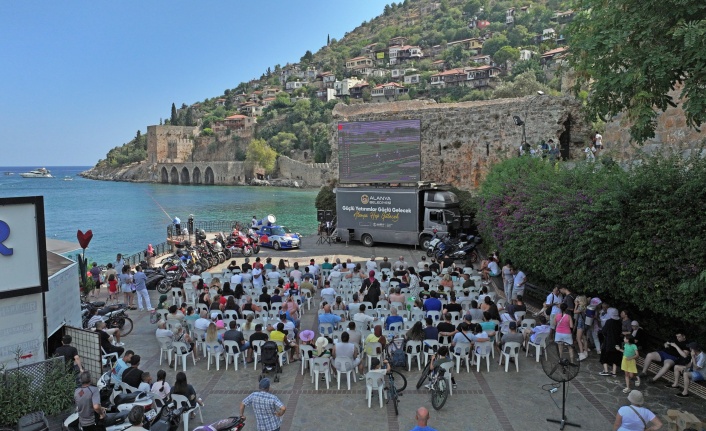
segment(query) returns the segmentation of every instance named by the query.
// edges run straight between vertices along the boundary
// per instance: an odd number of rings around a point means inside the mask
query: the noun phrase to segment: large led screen
[[[347,122],[338,124],[339,178],[340,183],[389,183],[416,182],[421,180],[420,141],[420,119],[410,120],[361,122]]]

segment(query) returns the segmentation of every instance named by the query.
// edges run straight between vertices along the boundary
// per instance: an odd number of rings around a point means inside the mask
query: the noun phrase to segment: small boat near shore
[[[14,172],[4,172],[4,176],[5,175],[7,176],[14,175]]]
[[[63,181],[73,181],[73,177],[69,176],[65,176],[63,179]]]
[[[51,172],[45,168],[39,168],[28,172],[19,174],[24,178],[54,178],[51,174]]]

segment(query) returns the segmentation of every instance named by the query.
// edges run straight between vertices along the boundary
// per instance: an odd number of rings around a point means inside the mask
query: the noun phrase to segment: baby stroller
[[[265,375],[273,371],[275,371],[274,382],[279,382],[279,375],[282,371],[282,370],[279,364],[278,351],[278,345],[273,341],[266,341],[261,347],[261,355],[262,373],[259,377],[258,381],[265,377]]]

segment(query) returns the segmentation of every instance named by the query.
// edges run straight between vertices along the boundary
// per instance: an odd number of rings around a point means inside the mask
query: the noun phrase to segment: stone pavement
[[[336,430],[405,431],[415,427],[414,415],[417,407],[424,406],[431,410],[430,426],[440,430],[476,431],[513,430],[544,430],[559,429],[559,424],[546,423],[546,418],[561,418],[561,388],[554,394],[548,392],[554,382],[547,377],[533,357],[520,357],[520,373],[515,372],[513,363],[506,374],[497,364],[497,354],[488,373],[483,362],[480,373],[462,371],[455,376],[458,386],[441,411],[432,410],[429,392],[413,388],[421,372],[414,366],[411,372],[402,370],[409,381],[401,399],[399,416],[395,416],[392,405],[379,408],[379,401],[374,396],[371,409],[367,407],[364,382],[352,383],[352,391],[346,390],[345,376],[340,391],[336,389],[335,374],[330,389],[326,389],[325,382],[319,382],[319,391],[315,391],[308,372],[302,377],[300,361],[284,367],[280,383],[273,383],[272,390],[288,407],[281,430]],[[621,372],[616,379],[597,376],[601,368],[593,352],[581,365],[580,375],[567,386],[568,394],[566,412],[569,421],[578,423],[586,430],[606,430],[612,426],[617,409],[627,402],[622,392],[624,380]],[[219,372],[212,363],[210,372],[206,370],[206,360],[202,359],[194,366],[190,359],[187,365],[187,376],[205,402],[203,410],[204,424],[237,414],[240,401],[257,387],[260,368],[253,370],[252,363],[235,371],[231,365],[226,372],[223,362]],[[320,264],[325,256],[343,259],[350,256],[355,261],[366,261],[374,253],[380,261],[385,254],[393,262],[400,256],[415,266],[422,252],[413,248],[367,247],[341,244],[310,246],[305,250],[275,251],[264,248],[258,256],[263,258],[271,256],[275,262],[282,258],[303,263],[314,257]],[[126,349],[132,349],[144,359],[141,368],[155,376],[158,369],[167,369],[168,382],[173,383],[176,372],[164,362],[159,366],[159,347],[154,337],[155,325],[149,324],[149,313],[133,311],[130,315],[136,323],[133,333],[123,338]],[[680,408],[703,416],[703,399],[697,398],[679,399],[663,386],[664,380],[654,385],[642,384],[647,406],[664,419],[668,408]],[[316,308],[303,314],[302,329],[316,329]],[[246,409],[246,430],[255,430],[255,419],[251,409]],[[189,423],[192,429],[200,425],[198,417]],[[159,293],[151,290],[152,300],[155,305]]]

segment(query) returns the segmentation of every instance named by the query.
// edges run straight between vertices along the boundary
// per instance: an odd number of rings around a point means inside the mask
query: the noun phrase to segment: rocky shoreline
[[[150,165],[146,162],[137,162],[132,164],[115,168],[103,168],[95,166],[88,170],[80,173],[79,176],[88,179],[104,181],[129,182],[142,183],[160,183],[156,165]],[[233,186],[264,186],[298,188],[318,188],[318,185],[310,185],[305,181],[297,179],[285,178],[272,178],[268,180],[260,180],[255,178],[251,180],[246,184],[236,184]]]

